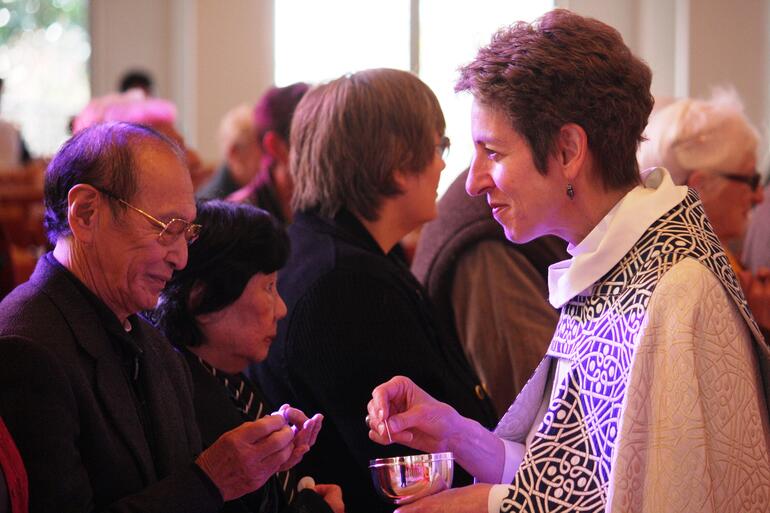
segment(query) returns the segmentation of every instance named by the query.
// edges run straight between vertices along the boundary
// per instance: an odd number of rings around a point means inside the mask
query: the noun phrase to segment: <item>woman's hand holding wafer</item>
[[[401,376],[397,376],[375,388],[367,407],[368,413],[366,421],[370,429],[369,434],[370,439],[383,445],[397,443],[428,452],[438,452],[449,450],[449,447],[462,418],[452,407],[433,398],[408,378]]]

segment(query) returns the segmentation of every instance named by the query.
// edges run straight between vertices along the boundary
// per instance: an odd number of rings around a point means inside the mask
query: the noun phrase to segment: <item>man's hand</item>
[[[294,432],[295,434],[292,453],[288,460],[283,464],[279,470],[287,470],[299,463],[304,455],[315,443],[319,432],[322,426],[323,416],[320,414],[315,414],[312,418],[308,418],[302,411],[287,404],[283,404],[274,415],[281,415]]]
[[[252,422],[247,422],[224,434],[218,439],[196,459],[196,463],[217,486],[225,501],[236,499],[259,488],[274,474],[279,470],[292,455],[294,448],[294,433],[282,415],[270,415]]]

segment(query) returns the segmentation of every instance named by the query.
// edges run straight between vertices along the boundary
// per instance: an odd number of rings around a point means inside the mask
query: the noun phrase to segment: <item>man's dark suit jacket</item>
[[[152,443],[148,443],[121,361],[95,309],[77,285],[74,276],[46,255],[40,261],[30,280],[16,289],[0,303],[0,335],[5,335],[0,344],[0,413],[17,443],[29,475],[31,512],[81,512],[92,511],[185,513],[220,511],[222,500],[214,485],[193,462],[202,446],[194,416],[191,378],[183,359],[155,329],[138,319],[133,323],[142,347],[141,370],[147,395],[148,412],[152,419]]]

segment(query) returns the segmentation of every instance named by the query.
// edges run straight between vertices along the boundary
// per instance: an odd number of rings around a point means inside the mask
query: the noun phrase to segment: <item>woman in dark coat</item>
[[[259,389],[243,372],[249,364],[264,360],[275,334],[277,321],[285,315],[287,309],[276,289],[277,271],[286,261],[289,249],[286,233],[270,214],[251,206],[213,201],[199,204],[197,220],[206,223],[206,229],[190,248],[188,264],[183,270],[177,271],[163,292],[154,318],[170,340],[185,356],[193,376],[195,413],[205,447],[222,434],[243,422],[271,414],[273,408]],[[290,467],[296,464],[314,443],[321,426],[322,416],[316,415],[309,419],[301,411],[284,404],[275,414],[282,414],[295,429],[294,452],[289,462],[258,491],[226,505],[226,511],[271,513],[288,512],[344,512],[339,486],[331,485],[316,485],[314,494],[309,489],[296,494],[296,477]]]
[[[496,421],[490,403],[458,344],[443,335],[421,287],[402,261],[397,242],[436,215],[436,191],[448,144],[443,115],[434,93],[414,75],[400,70],[374,69],[345,76],[310,90],[296,108],[290,134],[290,170],[295,186],[293,201],[296,216],[288,231],[293,251],[278,284],[289,314],[279,325],[278,335],[268,357],[257,370],[262,390],[277,404],[288,402],[302,409],[324,413],[325,427],[313,452],[303,460],[302,467],[318,477],[342,485],[348,509],[368,513],[393,510],[376,496],[367,468],[369,459],[412,452],[404,447],[382,448],[370,441],[361,418],[369,398],[369,389],[396,374],[407,375],[487,427]],[[462,473],[455,472],[455,482],[464,483]]]

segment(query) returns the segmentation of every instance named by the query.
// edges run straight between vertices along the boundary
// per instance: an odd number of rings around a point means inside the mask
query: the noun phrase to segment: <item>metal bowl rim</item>
[[[422,454],[375,459],[369,461],[369,468],[375,468],[385,466],[389,466],[405,464],[412,464],[429,463],[441,461],[454,461],[454,456],[452,452],[442,452],[440,453],[436,453]]]

